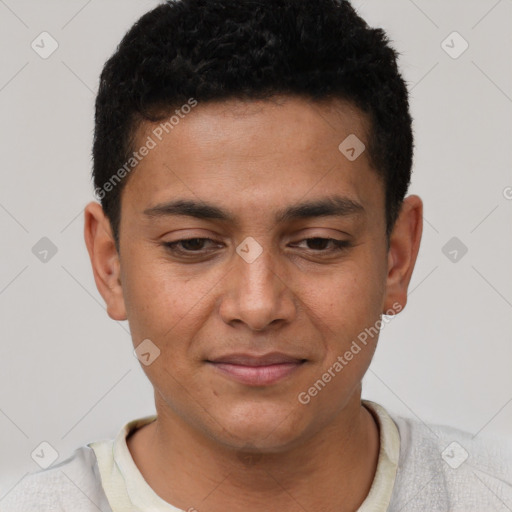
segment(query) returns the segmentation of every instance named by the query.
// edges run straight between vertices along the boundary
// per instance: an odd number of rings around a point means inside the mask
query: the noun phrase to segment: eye
[[[203,252],[203,247],[206,242],[211,242],[215,243],[215,241],[211,239],[207,238],[191,238],[187,239],[178,240],[173,242],[167,242],[162,244],[172,252],[180,255],[195,254],[199,254]]]
[[[333,252],[342,251],[350,246],[350,242],[344,240],[340,240],[329,238],[314,237],[302,240],[300,243],[305,242],[309,245],[313,245],[313,248],[308,247],[308,249],[314,252]],[[331,242],[331,249],[327,250],[322,250]]]

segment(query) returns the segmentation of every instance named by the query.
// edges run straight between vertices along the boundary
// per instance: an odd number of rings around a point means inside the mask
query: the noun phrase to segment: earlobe
[[[84,214],[84,238],[91,262],[96,286],[106,303],[108,315],[113,319],[118,321],[127,319],[126,311],[120,275],[120,263],[109,219],[106,216],[100,204],[92,202],[85,207]]]
[[[407,304],[407,292],[418,254],[421,240],[423,224],[423,204],[421,198],[416,195],[410,195],[404,199],[400,213],[390,237],[390,245],[388,253],[388,271],[386,285],[386,291],[383,314],[389,314],[390,310],[397,310],[398,303],[400,312]]]

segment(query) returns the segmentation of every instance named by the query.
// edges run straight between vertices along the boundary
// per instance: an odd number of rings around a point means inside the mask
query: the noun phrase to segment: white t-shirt
[[[368,408],[378,422],[380,430],[380,449],[376,473],[369,494],[357,512],[471,512],[512,511],[512,445],[511,441],[474,438],[468,433],[445,426],[427,425],[413,419],[391,415],[378,403],[363,400],[363,404]],[[132,420],[124,425],[115,439],[94,442],[79,448],[67,459],[45,470],[28,475],[0,501],[0,512],[183,512],[158,496],[145,480],[135,464],[126,442],[127,435],[134,430],[156,419],[156,415]]]

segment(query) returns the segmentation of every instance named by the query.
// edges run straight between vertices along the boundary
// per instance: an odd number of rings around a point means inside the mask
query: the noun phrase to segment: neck
[[[133,459],[147,482],[162,499],[184,510],[194,509],[218,512],[228,509],[255,512],[266,511],[270,508],[285,511],[299,510],[356,511],[368,494],[375,474],[380,444],[378,427],[371,413],[362,405],[359,393],[329,426],[285,452],[271,453],[244,452],[220,445],[184,423],[178,416],[170,415],[168,407],[162,414],[157,406],[158,419],[135,432],[127,441]]]

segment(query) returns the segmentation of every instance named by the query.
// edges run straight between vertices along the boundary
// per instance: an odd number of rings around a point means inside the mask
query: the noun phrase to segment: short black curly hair
[[[95,191],[110,222],[118,251],[121,214],[121,192],[127,181],[126,163],[133,157],[135,135],[142,122],[163,120],[177,107],[189,103],[191,98],[198,102],[238,99],[265,99],[285,95],[297,96],[314,101],[339,99],[350,102],[366,114],[370,124],[367,151],[371,164],[384,183],[386,202],[386,233],[388,241],[410,183],[413,152],[412,120],[409,111],[407,87],[398,70],[396,53],[382,29],[369,27],[347,0],[170,0],[143,15],[125,35],[114,54],[106,63],[102,71],[96,105],[93,151],[93,175]]]

